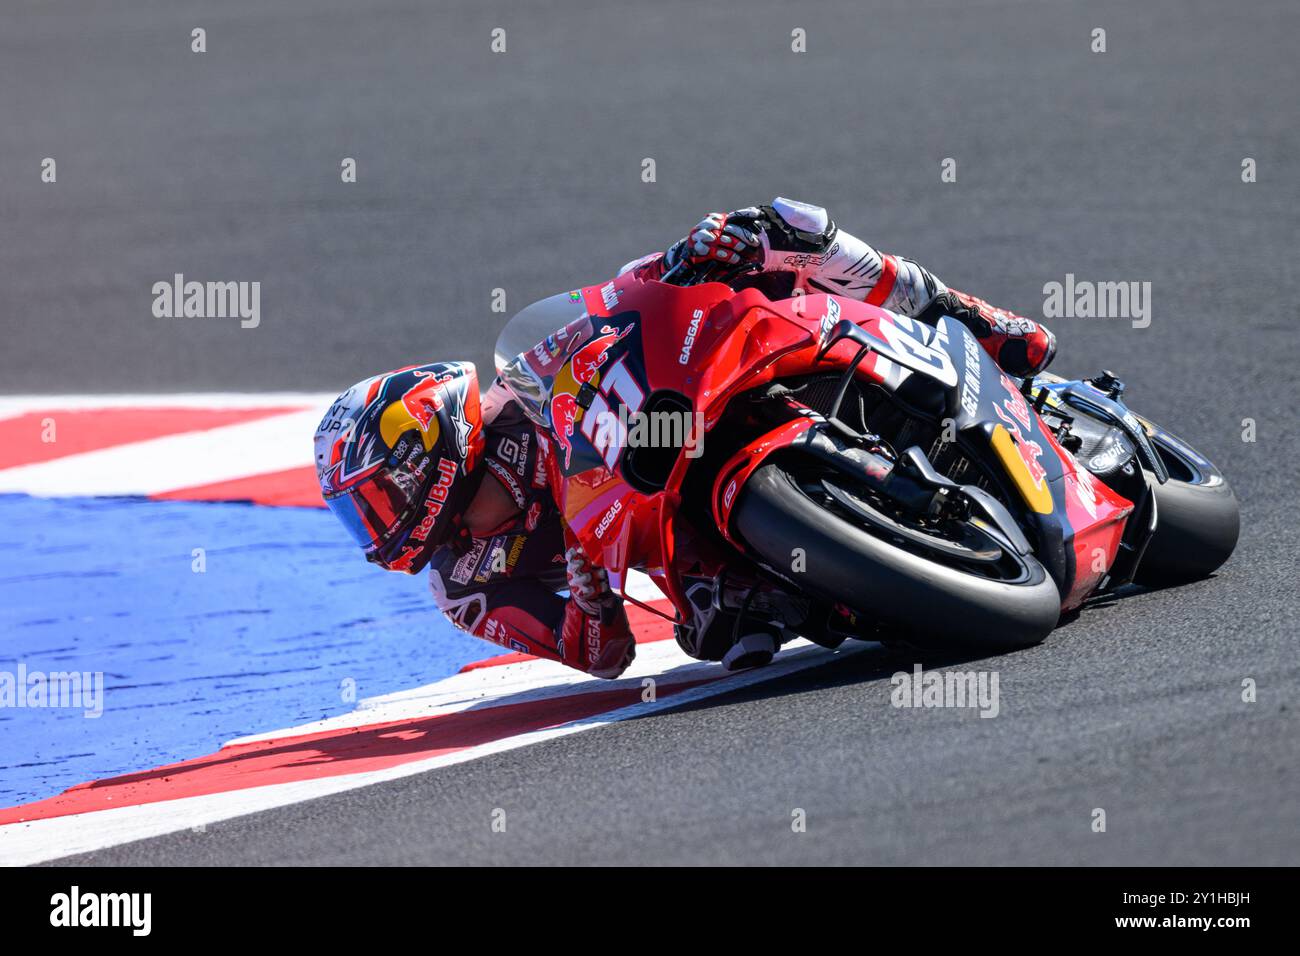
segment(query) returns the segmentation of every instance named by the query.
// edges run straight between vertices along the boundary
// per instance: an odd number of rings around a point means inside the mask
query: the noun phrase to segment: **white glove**
[[[594,566],[585,553],[578,545],[566,550],[566,573],[571,599],[589,617],[599,617],[602,606],[609,603],[612,593],[609,588],[608,579],[605,569]]]
[[[761,227],[758,223],[760,212],[756,207],[725,214],[712,213],[699,222],[682,242],[681,252],[692,264],[699,265],[716,262],[732,265],[748,262],[761,264],[766,254],[760,237]]]

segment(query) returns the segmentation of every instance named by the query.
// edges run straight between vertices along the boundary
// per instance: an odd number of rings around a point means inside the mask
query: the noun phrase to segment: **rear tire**
[[[731,517],[736,531],[767,565],[793,579],[807,592],[825,600],[842,603],[870,617],[886,619],[898,625],[915,644],[999,650],[1021,648],[1040,643],[1058,623],[1061,602],[1057,588],[1040,563],[1031,556],[1021,557],[1028,574],[1022,583],[1006,583],[933,561],[872,534],[813,500],[780,465],[769,463],[758,468],[744,487]],[[806,557],[805,573],[787,574],[795,549],[801,549]]]

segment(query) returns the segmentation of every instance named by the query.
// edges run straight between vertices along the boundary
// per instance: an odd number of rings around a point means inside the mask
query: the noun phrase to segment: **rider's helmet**
[[[324,501],[366,552],[367,559],[388,569],[415,574],[427,564],[433,552],[456,532],[459,516],[474,495],[482,475],[475,467],[484,445],[479,389],[475,366],[465,361],[406,367],[366,379],[342,393],[327,412],[314,435],[316,467]]]

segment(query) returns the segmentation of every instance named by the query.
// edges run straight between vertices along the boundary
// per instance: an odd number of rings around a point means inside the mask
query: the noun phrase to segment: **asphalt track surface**
[[[912,661],[874,648],[732,695],[369,788],[89,855],[93,863],[809,863],[1280,864],[1300,861],[1295,490],[1298,314],[1300,8],[1292,2],[1019,3],[960,0],[872,3],[529,4],[511,13],[477,4],[236,2],[207,6],[163,1],[122,6],[9,4],[0,15],[0,271],[0,392],[330,388],[417,358],[469,357],[486,366],[501,317],[490,310],[492,288],[505,288],[510,308],[598,278],[680,234],[704,212],[788,195],[824,203],[853,232],[929,265],[950,284],[1037,316],[1044,282],[1078,279],[1151,281],[1152,325],[1140,330],[1121,320],[1060,319],[1060,373],[1112,368],[1129,382],[1131,403],[1220,463],[1243,503],[1243,536],[1236,556],[1215,579],[1171,591],[1129,594],[1089,608],[1037,649],[965,666],[999,671],[1002,714],[891,708],[889,675]],[[262,325],[152,318],[150,285],[178,271],[191,278],[262,281]],[[339,183],[341,157],[358,158],[359,183]],[[189,52],[191,27],[207,27],[209,53]],[[58,184],[38,181],[43,156],[58,158]],[[487,50],[493,26],[507,27],[507,54]],[[792,28],[807,29],[808,53],[789,52]],[[1106,28],[1108,52],[1089,52],[1091,29]],[[957,159],[958,182],[940,183],[942,158]],[[1243,157],[1258,161],[1258,183],[1240,181]],[[1242,679],[1257,681],[1258,703],[1241,702]],[[640,181],[642,158],[656,159],[657,182]],[[507,832],[491,831],[492,809],[507,809]],[[791,832],[793,809],[807,811],[807,833]],[[1242,419],[1256,420],[1258,441],[1242,442]],[[1107,810],[1106,833],[1090,829],[1096,807]]]

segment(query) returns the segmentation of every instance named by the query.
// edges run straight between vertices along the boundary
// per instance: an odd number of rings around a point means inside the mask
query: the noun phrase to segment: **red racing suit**
[[[519,508],[519,514],[486,536],[467,539],[437,550],[430,563],[430,586],[435,603],[456,627],[515,651],[557,661],[600,677],[618,677],[634,655],[634,642],[624,609],[612,596],[601,605],[598,616],[589,615],[572,599],[557,593],[566,589],[565,550],[577,542],[564,523],[552,491],[551,442],[512,401],[502,399],[505,389],[496,383],[484,400],[484,481],[498,481]]]

